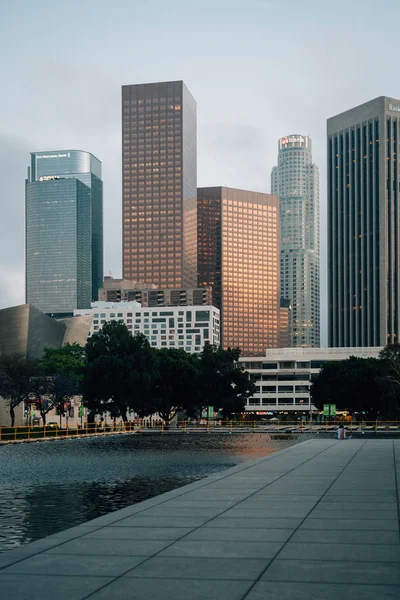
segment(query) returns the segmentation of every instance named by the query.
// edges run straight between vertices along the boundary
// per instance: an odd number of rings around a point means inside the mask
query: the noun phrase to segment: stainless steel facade
[[[281,236],[280,271],[281,298],[290,299],[292,308],[292,328],[290,345],[296,347],[320,347],[320,269],[319,208],[319,169],[312,161],[312,144],[311,137],[293,134],[280,139],[278,143],[278,165],[272,169],[271,180],[271,191],[280,197]]]
[[[195,287],[197,283],[196,129],[196,102],[182,81],[122,86],[123,220],[123,278],[130,280],[151,282],[160,287],[176,288]]]
[[[387,97],[380,97],[331,118],[327,121],[328,155],[328,283],[329,346],[336,347],[357,346],[381,346],[399,341],[400,328],[399,297],[400,268],[399,207],[400,182],[399,178],[400,100]]]
[[[98,290],[103,280],[103,186],[101,176],[101,162],[90,153],[77,150],[55,151],[31,153],[31,163],[26,184],[26,300],[44,312],[50,314],[72,314],[75,308],[90,306],[90,302],[98,298]]]
[[[67,343],[77,343],[83,346],[86,342],[92,323],[92,316],[76,317],[60,321],[54,319],[46,315],[32,305],[25,304],[0,310],[0,355],[20,354],[31,359],[41,359],[45,347],[58,348]]]

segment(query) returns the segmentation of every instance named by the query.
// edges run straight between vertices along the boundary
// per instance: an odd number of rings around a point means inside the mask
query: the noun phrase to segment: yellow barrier
[[[187,433],[191,431],[206,432],[217,432],[227,431],[231,433],[235,431],[241,432],[245,431],[252,432],[294,432],[298,433],[313,432],[334,433],[341,422],[350,434],[369,431],[373,433],[383,432],[400,434],[400,421],[327,421],[319,423],[315,421],[284,421],[280,419],[276,421],[240,420],[205,419],[195,422],[185,420],[169,423],[168,426],[163,422],[156,427],[150,426],[159,431],[182,431]],[[142,420],[136,427],[134,422],[130,421],[126,422],[120,421],[108,425],[106,420],[103,424],[85,422],[84,427],[72,427],[68,424],[65,429],[58,427],[50,427],[46,425],[42,427],[33,427],[29,425],[22,427],[8,427],[0,426],[0,442],[39,439],[85,436],[108,433],[118,433],[141,432],[145,427]]]

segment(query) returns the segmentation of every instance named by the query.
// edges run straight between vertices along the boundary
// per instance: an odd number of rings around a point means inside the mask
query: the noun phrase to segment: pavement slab
[[[313,439],[257,460],[244,464],[48,537],[0,556],[0,597],[21,600],[132,600],[154,600],[170,598],[177,600],[308,600],[375,600],[400,598],[400,538],[399,534],[400,440],[353,439],[345,441]]]

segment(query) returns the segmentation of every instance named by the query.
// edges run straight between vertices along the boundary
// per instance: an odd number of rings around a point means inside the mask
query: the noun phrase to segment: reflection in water
[[[149,435],[145,434],[70,440],[1,446],[0,453],[0,552],[5,551],[165,492],[245,461],[265,455],[293,444],[296,441],[272,441],[267,434],[239,435],[194,434],[190,435]]]

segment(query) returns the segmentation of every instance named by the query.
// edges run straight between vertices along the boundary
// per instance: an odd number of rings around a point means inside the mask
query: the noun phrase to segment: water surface
[[[268,434],[244,434],[240,435],[214,434],[119,435],[95,438],[40,442],[0,446],[0,553],[79,524],[189,483],[222,470],[265,455],[292,445],[297,440],[273,441]]]

